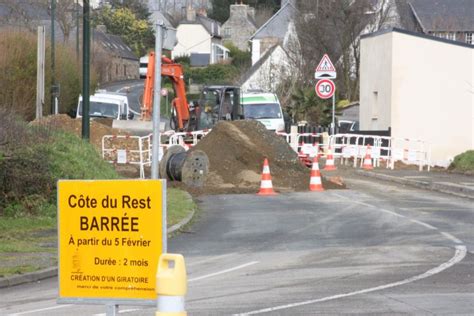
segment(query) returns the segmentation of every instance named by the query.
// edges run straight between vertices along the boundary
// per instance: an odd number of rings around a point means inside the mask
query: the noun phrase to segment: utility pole
[[[56,0],[51,0],[51,92],[51,114],[57,114],[55,113],[56,101],[56,94],[55,65],[55,16],[56,4]]]
[[[79,59],[80,49],[79,41],[80,39],[79,33],[80,29],[79,14],[79,0],[76,0],[75,8],[76,18],[76,58]]]
[[[90,119],[89,115],[90,101],[90,94],[89,90],[90,82],[90,9],[89,0],[84,0],[83,3],[83,78],[82,87],[83,85],[82,94],[82,138],[88,141],[90,138]]]
[[[152,145],[152,153],[151,176],[152,179],[159,179],[159,162],[160,140],[160,120],[161,98],[161,79],[162,65],[161,61],[163,41],[164,21],[157,21],[155,35],[156,33],[155,46],[155,71],[153,99],[153,107],[152,120],[153,124]]]
[[[45,76],[45,26],[38,26],[38,33],[37,56],[37,86],[36,109],[36,119],[42,118],[43,112],[45,88],[44,80]]]

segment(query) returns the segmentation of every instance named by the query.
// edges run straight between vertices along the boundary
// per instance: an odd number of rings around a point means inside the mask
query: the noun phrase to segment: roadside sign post
[[[164,22],[160,20],[156,23],[155,60],[155,75],[154,82],[153,105],[152,121],[153,123],[152,144],[151,179],[159,179],[159,161],[160,133],[160,120],[161,98],[160,94],[161,86],[161,79],[162,65],[161,61],[164,27]]]
[[[58,240],[59,294],[58,303],[73,304],[98,304],[107,306],[107,315],[117,315],[119,305],[156,305],[156,270],[160,255],[166,250],[166,180],[59,180],[58,185]]]
[[[316,92],[319,97],[323,99],[328,99],[332,97],[332,115],[331,130],[331,134],[334,135],[335,131],[335,97],[334,93],[335,91],[335,86],[334,82],[329,79],[337,79],[337,73],[335,68],[328,55],[325,53],[315,70],[315,79],[320,79],[317,83],[315,87]]]

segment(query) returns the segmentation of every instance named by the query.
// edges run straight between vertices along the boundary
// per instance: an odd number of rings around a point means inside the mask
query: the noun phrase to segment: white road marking
[[[311,300],[273,307],[262,309],[240,314],[234,314],[237,315],[252,315],[266,313],[274,311],[286,309],[322,302],[363,294],[373,292],[407,284],[413,282],[435,275],[449,268],[464,259],[466,255],[466,247],[463,245],[457,245],[454,256],[448,261],[422,274],[400,281],[357,291],[341,294],[326,297],[318,299]]]
[[[462,244],[462,241],[450,234],[446,232],[440,232],[441,234],[452,241],[457,244]]]
[[[118,313],[120,314],[133,312],[143,310],[141,309],[126,309],[124,310],[119,310]],[[108,314],[104,313],[101,313],[97,314],[92,315],[94,316],[105,316]]]
[[[384,209],[379,209],[380,211],[385,212],[398,217],[402,218],[406,218],[406,216],[402,215],[392,211]]]
[[[188,282],[192,282],[208,278],[219,275],[234,271],[253,265],[259,263],[259,261],[254,261],[244,264],[228,269],[205,275],[199,277],[188,279]]]
[[[424,222],[419,221],[415,219],[410,219],[410,221],[419,225],[421,225],[429,229],[436,230],[437,230],[437,228],[431,225]]]
[[[57,309],[65,308],[73,305],[69,304],[67,305],[58,305],[50,307],[39,309],[26,311],[18,313],[10,314],[8,315],[10,316],[14,316],[31,314],[45,311]]]
[[[208,258],[196,261],[194,261],[190,263],[187,262],[185,266],[190,267],[198,265],[203,263],[207,263],[213,261],[237,255],[236,253],[229,253],[231,254],[226,254],[212,257],[208,257]]]

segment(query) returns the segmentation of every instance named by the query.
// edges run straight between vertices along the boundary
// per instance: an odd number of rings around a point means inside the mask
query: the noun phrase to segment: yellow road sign
[[[59,247],[59,298],[134,299],[156,299],[155,278],[158,260],[162,252],[162,236],[163,230],[162,215],[164,211],[164,202],[165,183],[161,180],[104,180],[92,181],[60,180],[58,184],[58,221]]]

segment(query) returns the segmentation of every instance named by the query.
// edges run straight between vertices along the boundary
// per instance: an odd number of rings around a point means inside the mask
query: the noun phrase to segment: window
[[[465,42],[469,44],[473,44],[473,33],[471,32],[466,32],[465,35]]]
[[[446,34],[446,38],[449,40],[456,40],[456,33],[454,32],[447,32]]]
[[[225,27],[224,30],[224,37],[228,37],[227,38],[231,37],[231,28],[229,27]]]
[[[372,120],[377,120],[378,116],[378,91],[373,91],[373,96],[372,113]]]

